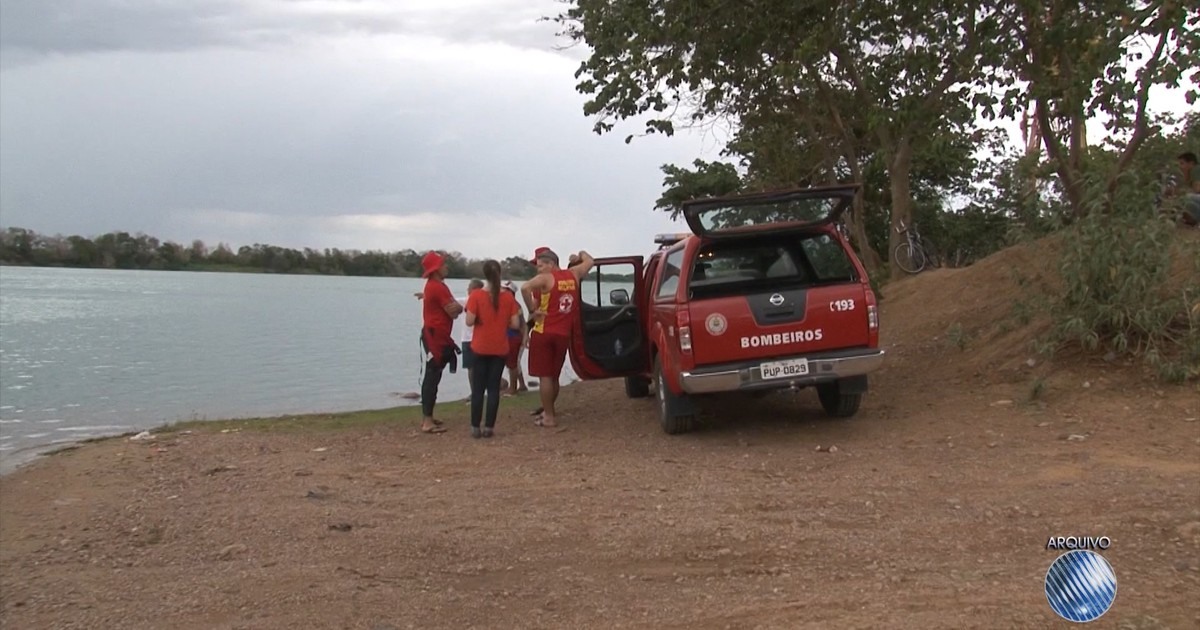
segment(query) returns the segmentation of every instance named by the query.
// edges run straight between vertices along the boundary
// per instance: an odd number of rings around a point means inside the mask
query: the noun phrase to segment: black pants
[[[432,359],[427,361],[421,387],[421,400],[422,410],[424,417],[432,417],[439,386],[446,364],[444,363],[437,364]]]
[[[485,426],[489,428],[494,427],[500,401],[500,385],[504,370],[506,357],[502,355],[488,355],[476,354],[474,358],[471,403],[471,424],[474,428],[480,426],[484,408],[484,395],[487,394],[487,412]]]

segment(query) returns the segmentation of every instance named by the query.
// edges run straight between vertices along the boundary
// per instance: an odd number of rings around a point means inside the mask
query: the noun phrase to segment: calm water
[[[85,438],[150,428],[176,420],[248,417],[389,407],[414,403],[398,396],[419,390],[420,355],[417,342],[421,312],[413,293],[422,289],[424,280],[220,273],[93,270],[0,267],[0,468],[6,469],[41,447]],[[452,401],[470,394],[464,369],[443,379],[439,401]],[[456,296],[465,294],[466,279],[447,281]],[[563,382],[575,378],[568,361]],[[464,323],[456,321],[456,340]]]

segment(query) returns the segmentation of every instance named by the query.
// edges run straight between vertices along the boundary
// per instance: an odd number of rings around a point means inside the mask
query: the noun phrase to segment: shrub
[[[1054,322],[1052,333],[1054,343],[1079,345],[1087,350],[1105,350],[1118,355],[1140,356],[1165,379],[1176,382],[1200,376],[1200,312],[1192,308],[1200,299],[1200,285],[1194,276],[1180,290],[1170,288],[1171,253],[1176,227],[1149,214],[1093,212],[1066,230],[1060,264],[1064,287],[1051,309]]]

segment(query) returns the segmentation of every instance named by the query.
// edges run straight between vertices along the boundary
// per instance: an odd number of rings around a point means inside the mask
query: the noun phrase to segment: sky
[[[626,145],[624,136],[642,131],[640,122],[626,120],[605,136],[594,135],[573,75],[586,50],[564,47],[554,24],[538,20],[562,9],[557,0],[0,0],[0,225],[51,234],[95,236],[112,231],[142,232],[165,240],[252,245],[394,251],[401,249],[458,251],[472,258],[524,255],[545,244],[563,253],[585,248],[595,256],[647,253],[655,233],[687,230],[652,208],[662,189],[661,164],[720,159],[727,128],[638,138]],[[1186,112],[1181,95],[1156,95],[1156,109]]]
[[[640,123],[626,122],[602,137],[594,134],[573,75],[585,53],[555,36],[556,26],[537,19],[561,9],[555,0],[1,0],[0,5],[0,225],[51,234],[95,236],[110,231],[142,232],[166,240],[229,244],[395,251],[408,248],[458,251],[472,258],[523,255],[544,244],[562,252],[585,249],[597,256],[648,253],[654,233],[687,230],[652,208],[662,189],[661,164],[718,158],[725,139],[719,130],[639,138],[627,145],[624,136],[641,131]]]

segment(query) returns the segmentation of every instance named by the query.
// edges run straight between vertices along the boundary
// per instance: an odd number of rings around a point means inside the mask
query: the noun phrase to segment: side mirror
[[[630,304],[630,299],[628,291],[622,288],[623,289],[615,289],[610,291],[610,303],[615,306],[622,306]]]

